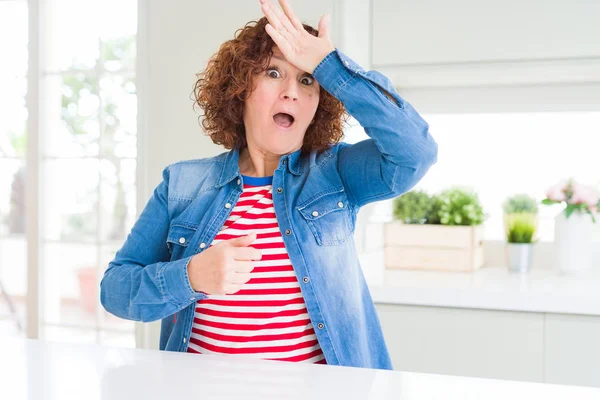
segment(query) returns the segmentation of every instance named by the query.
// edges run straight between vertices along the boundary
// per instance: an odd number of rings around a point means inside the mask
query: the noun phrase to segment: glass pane
[[[92,329],[88,329],[72,328],[56,326],[44,326],[41,333],[42,338],[47,341],[65,343],[73,343],[96,344],[98,335],[96,331]],[[72,377],[78,375],[81,371],[73,371]],[[48,371],[58,368],[60,366],[54,365]],[[70,387],[73,382],[73,379],[70,384],[66,384],[62,387]],[[85,391],[89,391],[89,387],[87,388],[81,388]],[[68,363],[63,366],[68,369]],[[79,395],[85,392],[80,392]],[[65,376],[63,373],[61,376]]]
[[[99,155],[98,140],[100,128],[98,119],[99,109],[98,82],[96,78],[80,73],[75,74],[46,76],[43,80],[44,90],[46,97],[44,101],[45,108],[43,110],[44,125],[42,151],[49,156],[73,157],[94,156]]]
[[[137,32],[137,0],[103,0],[98,10],[99,14],[98,18],[111,23],[100,24],[100,37],[102,41],[107,41],[118,38],[134,36]]]
[[[47,0],[46,12],[47,16],[47,31],[43,48],[45,49],[47,64],[44,69],[51,71],[63,71],[69,69],[93,69],[98,61],[102,50],[102,55],[105,59],[105,67],[110,70],[117,70],[123,68],[128,68],[132,69],[135,61],[135,35],[137,31],[137,2],[133,0],[81,1],[74,0]]]
[[[118,37],[107,39],[102,42],[102,54],[105,69],[109,71],[132,70],[135,68],[136,54],[136,36],[132,35]]]
[[[100,336],[100,344],[108,346],[116,347],[135,348],[135,334],[133,330],[130,332],[124,332],[126,333],[107,331],[101,331]]]
[[[19,77],[0,75],[0,107],[2,111],[2,116],[0,119],[0,157],[25,157],[26,151],[26,125],[28,114],[26,106],[26,100],[27,82],[26,77]],[[2,68],[0,62],[0,72]]]
[[[97,327],[96,309],[99,305],[98,274],[98,260],[97,247],[90,245],[79,244],[45,243],[44,247],[43,272],[43,308],[44,322],[52,324],[70,324],[80,326]]]
[[[10,57],[5,57],[0,65],[0,77],[25,75],[27,70],[28,54],[27,46],[28,40],[28,13],[27,2],[23,0],[21,1],[0,1],[0,46],[4,54],[10,54]]]
[[[541,201],[545,196],[546,189],[562,179],[573,177],[580,183],[600,188],[600,159],[597,152],[600,147],[600,112],[565,112],[561,113],[526,113],[443,115],[428,115],[424,116],[429,123],[434,136],[439,145],[438,161],[416,187],[433,193],[453,185],[470,186],[478,192],[485,211],[490,215],[485,224],[485,235],[488,240],[503,240],[502,203],[506,197],[518,193],[527,193]],[[554,216],[562,210],[560,206],[540,206],[540,237],[542,241],[552,241],[554,236]]]
[[[102,183],[101,190],[101,214],[100,233],[103,241],[123,241],[131,228],[134,222],[136,211],[136,189],[135,185],[136,165],[136,161],[128,159],[118,159],[114,157],[110,159],[102,159],[101,164]]]
[[[107,328],[111,330],[118,330],[125,334],[129,334],[133,335],[134,333],[135,322],[117,317],[109,313],[102,308],[100,323],[100,328]],[[108,267],[109,262],[113,260],[122,243],[115,243],[117,244],[103,246],[101,249],[101,264],[102,276],[104,272]]]
[[[100,82],[100,93],[102,104],[103,130],[101,142],[102,144],[102,154],[107,157],[136,157],[136,152],[137,97],[135,81],[133,77],[125,75],[111,76],[102,78]]]
[[[43,164],[41,184],[42,184],[43,230],[45,239],[66,241],[85,242],[93,242],[97,241],[98,210],[99,161],[94,159],[87,159],[83,160],[46,160]]]
[[[26,241],[24,235],[15,235],[7,237],[0,237],[0,336],[8,335],[15,336],[25,336],[25,320],[27,287],[26,280],[27,259],[26,258]]]
[[[25,195],[26,175],[25,163],[23,160],[5,159],[0,159],[0,238],[9,235],[18,235],[23,236],[25,232],[25,219],[26,199]]]
[[[27,83],[26,79],[28,56],[27,50],[28,34],[27,1],[0,1],[0,48],[3,54],[10,54],[10,57],[3,57],[0,67],[0,107],[2,113],[0,119],[0,157],[25,157],[25,138],[27,114],[25,99]]]
[[[100,25],[111,25],[98,16],[103,2],[97,1],[63,0],[47,0],[45,10],[47,14],[44,41],[42,48],[45,52],[44,57],[47,63],[44,69],[51,71],[64,70],[72,68],[85,69],[94,68],[99,57],[100,47]]]
[[[124,69],[132,70],[135,68],[136,54],[137,13],[137,1],[133,0],[104,0],[100,9],[101,17],[106,21],[110,20],[111,24],[101,24],[100,38],[102,42],[102,57],[104,61],[104,67],[109,71],[116,71]]]

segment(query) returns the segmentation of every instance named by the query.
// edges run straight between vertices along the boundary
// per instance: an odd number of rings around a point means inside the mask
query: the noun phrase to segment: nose
[[[281,94],[281,98],[286,100],[297,101],[298,99],[298,84],[295,80],[291,79],[284,83]]]

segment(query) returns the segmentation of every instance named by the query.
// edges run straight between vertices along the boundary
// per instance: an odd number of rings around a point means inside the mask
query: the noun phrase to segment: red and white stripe
[[[318,342],[304,302],[299,283],[285,248],[274,211],[271,185],[255,186],[244,184],[243,192],[229,217],[211,245],[244,235],[251,231],[257,231],[257,239],[251,246],[262,251],[262,259],[255,262],[255,267],[251,273],[251,278],[238,293],[227,295],[211,295],[206,299],[197,302],[188,352],[210,354],[235,354],[256,358],[298,362],[325,363],[325,359]]]

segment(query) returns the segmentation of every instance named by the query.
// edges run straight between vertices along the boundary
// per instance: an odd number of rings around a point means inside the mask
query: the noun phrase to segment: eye
[[[266,71],[268,76],[272,78],[279,78],[281,75],[279,71],[275,68],[268,68]]]
[[[301,83],[308,86],[313,84],[314,82],[314,77],[308,75],[301,78]]]

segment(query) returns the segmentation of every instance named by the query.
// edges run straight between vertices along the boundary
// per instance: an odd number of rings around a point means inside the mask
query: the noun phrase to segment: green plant
[[[503,206],[503,210],[505,214],[522,213],[532,213],[534,214],[538,212],[538,203],[535,198],[532,197],[527,194],[516,194],[509,197],[504,201]]]
[[[522,213],[512,213],[507,216],[507,239],[508,243],[513,243],[526,244],[533,243],[533,239],[536,229],[536,214],[524,212]]]
[[[426,224],[441,224],[440,216],[440,212],[442,205],[443,201],[439,195],[435,194],[436,195],[431,196],[431,207],[426,217]]]
[[[483,223],[486,217],[481,206],[477,193],[466,189],[456,187],[442,191],[439,195],[439,201],[437,213],[441,224],[446,225],[464,225],[468,226],[479,225]]]
[[[427,222],[427,217],[430,211],[432,204],[431,200],[428,194],[423,191],[417,190],[408,192],[401,196],[394,199],[393,204],[393,213],[394,219],[399,220],[407,224],[423,224]]]

